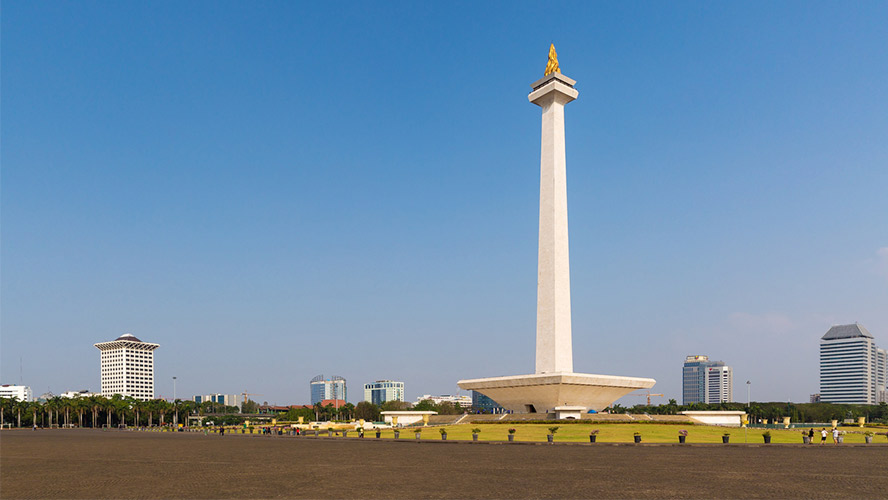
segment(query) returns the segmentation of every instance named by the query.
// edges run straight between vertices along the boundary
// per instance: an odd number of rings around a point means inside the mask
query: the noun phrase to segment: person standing
[[[838,443],[839,432],[836,426],[834,429],[833,427],[832,435],[834,442],[835,445],[839,444]]]
[[[809,431],[808,436],[809,440],[809,444],[813,444],[813,440],[814,434],[813,428],[810,428]]]
[[[827,432],[825,428],[822,428],[821,433],[821,443],[819,444],[823,445],[826,441],[827,437]]]

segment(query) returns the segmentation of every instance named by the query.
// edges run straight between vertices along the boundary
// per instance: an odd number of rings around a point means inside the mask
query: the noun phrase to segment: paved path
[[[3,431],[0,435],[0,496],[4,498],[312,498],[885,498],[888,494],[888,446],[718,445],[555,445],[422,442],[360,439],[216,435],[78,430],[45,430],[41,431]]]

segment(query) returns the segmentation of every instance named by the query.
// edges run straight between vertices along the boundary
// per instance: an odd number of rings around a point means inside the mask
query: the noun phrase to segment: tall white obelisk
[[[457,385],[464,390],[478,391],[513,412],[542,413],[559,418],[579,418],[589,409],[602,410],[624,395],[636,389],[650,389],[657,381],[647,378],[573,373],[570,297],[565,145],[564,106],[577,98],[578,92],[574,88],[575,81],[560,74],[554,44],[549,50],[549,58],[544,77],[533,84],[528,100],[542,108],[540,200],[536,350],[535,374],[459,380]]]
[[[571,373],[573,369],[571,327],[570,291],[565,146],[564,106],[578,97],[578,91],[572,86],[577,82],[560,74],[555,49],[551,44],[545,76],[533,84],[528,100],[542,108],[542,123],[540,169],[540,196],[537,315],[536,344],[536,373]]]

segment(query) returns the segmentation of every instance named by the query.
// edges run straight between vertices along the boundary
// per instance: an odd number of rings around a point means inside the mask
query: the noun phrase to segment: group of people
[[[820,444],[823,445],[827,440],[829,432],[826,428],[821,428],[820,432],[821,436],[821,440]],[[839,436],[840,434],[838,428],[832,428],[832,437],[835,445],[839,444]],[[809,443],[813,444],[814,440],[814,429],[810,428],[808,433]]]

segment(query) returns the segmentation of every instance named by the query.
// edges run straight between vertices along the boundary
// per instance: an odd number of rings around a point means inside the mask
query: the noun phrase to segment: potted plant
[[[599,431],[598,429],[594,429],[590,431],[589,435],[590,443],[594,443],[596,442],[596,438]]]
[[[873,439],[874,433],[873,431],[867,431],[864,433],[865,443],[867,444],[871,444]]]
[[[481,431],[481,429],[479,428],[475,428],[471,429],[471,430],[474,443],[478,441],[479,434]]]
[[[762,433],[762,434],[764,441],[764,443],[769,444],[771,441],[771,435],[770,431],[766,431]]]
[[[398,439],[400,431],[396,429],[394,431],[394,439]]]
[[[683,429],[678,431],[678,435],[679,443],[683,443],[682,444],[686,442],[686,438],[688,434],[688,431]]]
[[[508,440],[509,442],[513,442],[514,440],[514,434],[516,433],[516,429],[514,428],[509,428],[508,431]]]
[[[637,444],[641,442],[641,433],[639,432],[634,432],[633,436],[634,438],[634,442]]]
[[[420,440],[421,438],[422,428],[417,428],[415,429],[414,430],[415,438],[416,440]]]
[[[376,437],[377,439],[381,438],[381,430],[377,428],[376,431]]]
[[[556,432],[557,432],[559,428],[558,426],[553,426],[555,427],[548,427],[549,433],[547,436],[547,440],[551,445],[554,441],[554,436]]]
[[[730,435],[730,433],[726,431],[725,431],[722,436],[723,443],[725,444],[729,443]]]
[[[442,440],[446,440],[447,438],[447,433],[446,428],[440,428],[439,431],[441,435]]]
[[[809,444],[809,438],[806,431],[802,430],[801,433],[803,440],[803,444]]]

